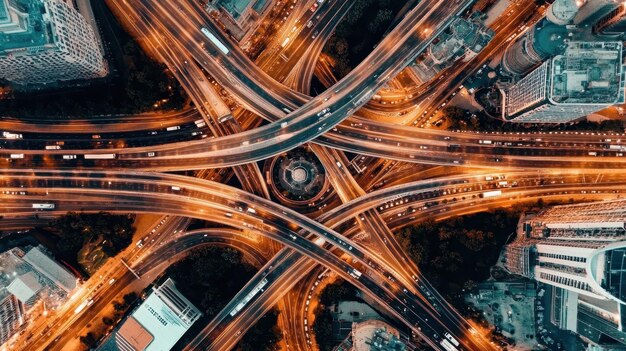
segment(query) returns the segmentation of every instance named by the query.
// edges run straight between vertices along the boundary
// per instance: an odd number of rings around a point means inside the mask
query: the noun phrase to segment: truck
[[[23,135],[18,133],[13,133],[5,131],[5,132],[2,133],[3,137],[7,139],[22,139],[23,137]]]
[[[171,131],[180,130],[180,126],[170,126],[172,127],[167,127],[166,129],[167,131]]]
[[[362,276],[362,273],[356,269],[352,268],[354,269],[349,270],[348,272],[353,278],[358,279]]]
[[[492,141],[490,140],[479,140],[479,144],[492,144]]]
[[[460,344],[450,333],[446,332],[445,331],[444,335],[451,343],[458,347]]]

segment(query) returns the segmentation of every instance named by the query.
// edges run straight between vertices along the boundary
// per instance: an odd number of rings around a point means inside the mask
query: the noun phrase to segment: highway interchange
[[[264,267],[186,349],[230,350],[253,323],[286,296],[304,278],[315,279],[324,266],[355,285],[393,317],[438,350],[445,331],[459,339],[463,350],[497,349],[472,322],[466,321],[439,295],[400,249],[392,231],[427,219],[441,219],[539,199],[604,199],[622,196],[626,183],[620,173],[626,164],[621,152],[609,146],[626,142],[625,135],[593,133],[473,133],[451,132],[385,123],[365,117],[389,106],[369,102],[374,94],[424,50],[436,34],[471,5],[471,1],[417,2],[356,69],[315,98],[308,96],[313,69],[324,43],[350,7],[350,1],[327,1],[318,8],[319,20],[310,28],[303,26],[313,15],[300,1],[286,27],[300,23],[288,46],[280,47],[280,39],[269,43],[267,53],[252,62],[194,1],[170,2],[108,0],[108,5],[172,71],[197,107],[163,115],[104,117],[97,124],[98,135],[91,120],[73,120],[59,126],[36,120],[3,119],[0,128],[21,136],[2,140],[0,182],[3,215],[8,229],[29,224],[33,202],[53,202],[56,206],[47,216],[73,210],[164,214],[157,239],[141,248],[133,247],[104,276],[91,278],[66,306],[48,321],[36,321],[16,344],[33,350],[60,349],[118,293],[122,284],[101,284],[114,277],[119,282],[129,282],[136,278],[124,265],[129,264],[139,275],[165,262],[173,262],[191,247],[215,242],[236,247]],[[272,201],[257,162],[301,145],[308,145],[321,161],[334,190],[328,197],[329,208],[304,215]],[[293,350],[314,349],[302,328],[291,326],[307,314],[302,300],[307,294],[299,294],[289,315],[281,314],[281,325]],[[461,84],[467,67],[452,67],[455,71],[429,86],[428,93],[438,96],[428,104],[436,106]],[[232,230],[218,229],[202,232],[185,232],[190,217],[228,225]],[[270,281],[264,290],[232,317],[232,308],[263,279]],[[226,90],[246,111],[231,111],[205,73]],[[352,172],[345,150],[362,156],[370,171]],[[229,48],[224,55],[199,29],[207,28]],[[265,237],[262,251],[241,236],[250,231]],[[98,296],[91,309],[73,314],[81,299]],[[509,25],[524,25],[522,14],[533,10],[530,0],[512,5],[521,8],[519,21]],[[407,170],[407,177],[388,175],[373,174],[375,169],[393,169]],[[428,164],[437,176],[427,179],[414,169]],[[232,167],[242,190],[223,184],[232,176],[226,167]],[[195,177],[153,172],[198,170]],[[500,197],[483,197],[484,191],[501,190]],[[415,92],[409,103],[416,103],[427,94]],[[288,58],[282,65],[274,64],[281,54]],[[506,179],[507,186],[498,185],[492,178]],[[26,195],[14,195],[16,190],[26,191]],[[476,65],[486,58],[478,55]]]

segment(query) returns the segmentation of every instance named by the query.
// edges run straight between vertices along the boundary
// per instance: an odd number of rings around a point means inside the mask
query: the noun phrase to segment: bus
[[[229,54],[229,49],[214,35],[206,28],[203,27],[201,30],[204,35],[224,54],[227,55]]]
[[[115,159],[116,155],[117,154],[85,154],[84,157],[84,159]]]
[[[46,210],[50,210],[55,208],[55,206],[54,204],[46,203],[33,203],[32,206],[33,209]]]
[[[228,120],[231,120],[233,118],[232,114],[228,114],[228,115],[220,117],[218,121],[219,123],[223,123]]]
[[[448,340],[444,339],[440,343],[446,351],[458,351],[458,349],[451,344]]]
[[[481,194],[480,193],[480,197],[485,198],[499,196],[503,193],[502,192],[501,190],[496,190],[492,191],[488,191]]]
[[[236,305],[234,309],[230,312],[230,316],[232,317],[238,313],[248,302],[252,300],[256,294],[263,291],[263,289],[268,282],[269,281],[265,278],[260,282],[244,297],[240,303]]]

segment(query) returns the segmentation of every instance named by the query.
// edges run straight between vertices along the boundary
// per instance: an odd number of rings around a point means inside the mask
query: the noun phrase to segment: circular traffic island
[[[308,204],[317,200],[324,192],[328,186],[328,182],[322,164],[313,153],[304,148],[296,148],[273,158],[265,163],[265,173],[270,177],[271,181],[269,185],[273,195],[282,203],[291,207],[295,207],[308,206]]]

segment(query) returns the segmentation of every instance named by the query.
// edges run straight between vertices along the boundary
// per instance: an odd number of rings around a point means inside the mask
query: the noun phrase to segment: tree
[[[279,312],[275,309],[273,309],[265,315],[252,327],[251,327],[243,337],[236,348],[239,351],[278,351],[279,347],[278,343],[282,340],[282,335],[280,330],[277,326],[277,320]]]
[[[96,346],[97,340],[94,334],[95,333],[89,332],[85,335],[80,337],[79,339],[81,343],[82,343],[90,349]]]

